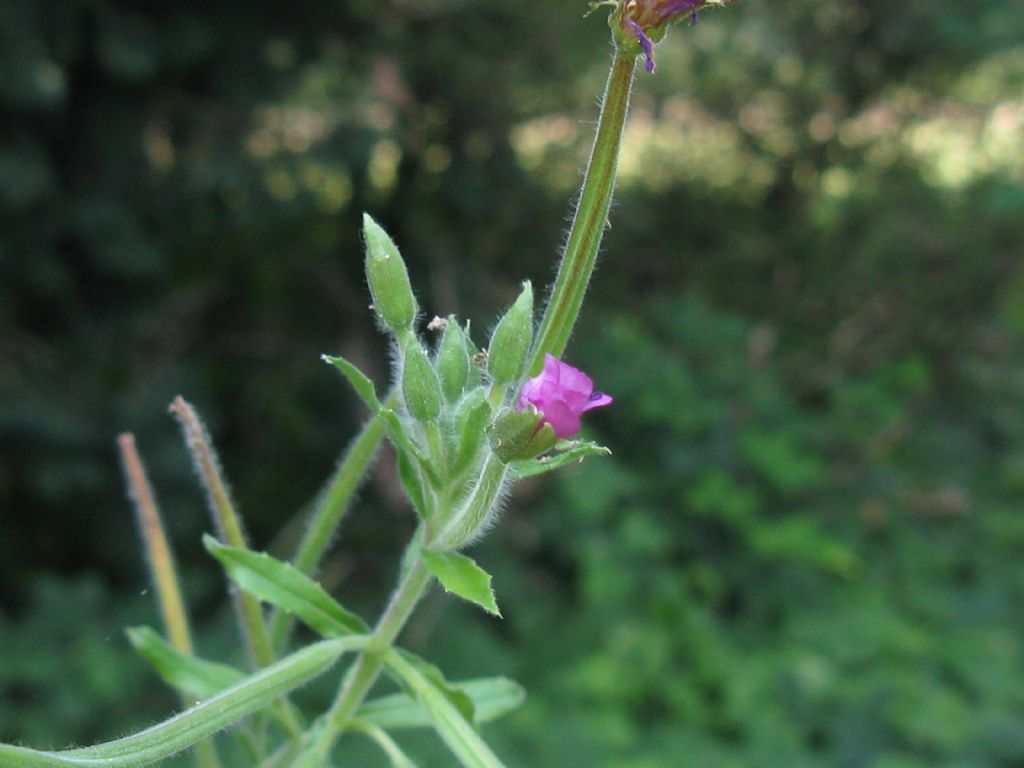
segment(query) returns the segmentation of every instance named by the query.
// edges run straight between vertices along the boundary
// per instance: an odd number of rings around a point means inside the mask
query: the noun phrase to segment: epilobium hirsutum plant
[[[384,397],[356,366],[341,357],[323,356],[342,374],[372,414],[330,482],[290,563],[250,549],[239,514],[228,494],[209,436],[191,405],[178,397],[172,405],[208,498],[216,535],[204,537],[205,547],[226,571],[249,663],[248,671],[196,657],[170,550],[133,438],[124,434],[118,442],[164,624],[164,633],[145,627],[128,630],[131,642],[162,678],[179,692],[185,711],[134,735],[98,746],[51,752],[0,744],[0,768],[44,768],[68,766],[143,766],[193,746],[200,768],[217,768],[222,762],[209,736],[234,725],[246,766],[314,768],[330,765],[338,738],[349,731],[363,734],[378,744],[394,767],[414,765],[390,734],[403,728],[433,728],[464,767],[493,768],[503,765],[483,740],[479,726],[517,706],[523,695],[518,685],[500,677],[449,683],[437,667],[394,645],[421,598],[436,581],[448,592],[500,616],[490,576],[463,551],[488,530],[507,491],[520,478],[541,474],[608,450],[577,437],[585,412],[612,404],[612,396],[596,391],[590,377],[561,359],[582,303],[607,221],[621,139],[637,58],[643,54],[648,72],[654,70],[654,47],[671,23],[718,1],[708,0],[607,0],[615,50],[592,153],[557,277],[539,325],[535,328],[533,287],[527,281],[480,350],[457,317],[434,318],[427,329],[441,332],[436,344],[427,345],[416,329],[421,312],[398,248],[372,217],[364,216],[365,271],[379,328],[390,337],[395,359],[391,389]],[[399,477],[419,523],[403,557],[397,585],[383,614],[371,625],[342,606],[312,577],[381,441],[386,438],[396,452]],[[328,710],[310,717],[289,701],[288,693],[312,679],[327,674],[346,656],[351,658]],[[284,655],[294,621],[302,622],[324,638]],[[398,684],[400,692],[369,698],[382,672]]]

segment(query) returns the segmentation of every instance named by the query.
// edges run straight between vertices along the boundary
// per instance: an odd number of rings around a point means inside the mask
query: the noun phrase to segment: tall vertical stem
[[[372,633],[368,646],[361,652],[347,672],[334,703],[325,715],[322,729],[309,749],[296,765],[300,768],[315,768],[325,762],[338,736],[348,728],[352,718],[379,676],[383,665],[385,653],[389,650],[433,580],[419,553],[419,547],[415,539],[412,544],[415,554],[398,587]]]
[[[618,50],[615,56],[602,102],[599,123],[578,204],[553,289],[542,319],[529,370],[530,375],[536,375],[542,367],[545,353],[560,356],[566,347],[593,271],[607,221],[613,194],[620,147],[635,69],[636,54]]]

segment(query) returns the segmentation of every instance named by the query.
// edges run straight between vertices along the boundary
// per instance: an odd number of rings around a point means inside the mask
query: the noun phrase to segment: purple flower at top
[[[707,0],[625,0],[621,7],[621,21],[623,26],[631,31],[644,51],[646,71],[653,72],[655,67],[653,51],[654,41],[660,40],[665,27],[685,14],[689,16],[692,23],[697,21],[697,10],[707,4]],[[650,33],[654,33],[653,40]]]
[[[559,439],[574,437],[581,429],[580,417],[584,412],[609,405],[613,402],[613,398],[602,392],[595,392],[592,379],[580,370],[559,360],[547,353],[542,373],[526,381],[519,398],[518,409],[523,411],[529,404],[534,406],[543,414],[543,421],[550,424]]]

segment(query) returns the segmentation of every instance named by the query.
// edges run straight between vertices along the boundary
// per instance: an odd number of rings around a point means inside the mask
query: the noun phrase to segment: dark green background
[[[675,29],[659,49],[657,75],[639,74],[612,229],[568,357],[617,398],[613,408],[588,416],[588,434],[615,451],[548,482],[523,483],[476,559],[494,573],[503,622],[435,594],[408,628],[407,644],[442,663],[451,678],[506,673],[529,687],[527,705],[486,732],[509,765],[652,768],[739,766],[1022,767],[1024,756],[1024,9],[1019,0],[748,1]],[[123,626],[157,622],[113,446],[120,430],[136,432],[178,552],[203,654],[239,660],[220,573],[198,544],[209,522],[167,404],[181,392],[205,414],[255,545],[286,553],[300,528],[296,515],[315,494],[362,417],[354,397],[318,354],[342,352],[384,382],[388,353],[368,314],[357,223],[367,209],[402,246],[427,316],[454,311],[472,320],[478,344],[523,279],[548,283],[588,145],[610,53],[602,12],[582,20],[583,2],[425,0],[326,2],[4,0],[0,15],[0,739],[48,747],[110,738],[165,715],[176,705],[128,648]],[[384,458],[325,566],[324,577],[347,604],[371,616],[381,608],[413,521]],[[410,743],[425,767],[453,763],[429,738]],[[384,765],[362,751],[345,765]]]

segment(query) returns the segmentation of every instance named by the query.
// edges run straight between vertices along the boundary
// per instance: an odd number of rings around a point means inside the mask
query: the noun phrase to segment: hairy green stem
[[[479,479],[468,496],[448,518],[439,521],[442,525],[441,529],[431,536],[428,546],[433,550],[447,550],[456,549],[472,541],[481,531],[485,530],[488,517],[493,511],[502,491],[507,473],[507,466],[493,453],[489,451],[480,469]]]
[[[137,449],[133,433],[123,433],[118,438],[118,445],[131,499],[135,508],[137,521],[168,640],[173,648],[183,655],[191,656],[194,652],[188,619],[171,549],[153,492]],[[220,762],[213,740],[204,740],[195,745],[195,757],[198,768],[220,768]],[[182,692],[179,697],[187,708],[196,702],[195,698]]]
[[[432,581],[432,576],[417,551],[372,634],[366,647],[357,657],[347,672],[334,702],[324,717],[323,726],[310,750],[299,764],[303,768],[312,768],[325,762],[336,740],[349,726],[352,718],[376,681],[383,667],[386,655]],[[415,538],[412,546],[417,546]]]
[[[0,768],[88,768],[96,765],[105,768],[137,768],[159,761],[184,749],[253,713],[265,708],[271,702],[328,670],[342,654],[365,647],[366,636],[353,636],[315,643],[253,674],[237,684],[158,724],[125,738],[91,747],[49,752],[0,743]]]
[[[220,463],[206,429],[193,407],[179,395],[171,404],[170,410],[180,422],[191,454],[207,494],[210,507],[220,539],[228,545],[240,549],[249,550],[241,519],[232,502],[220,469]],[[239,624],[252,660],[257,667],[266,667],[274,662],[275,657],[260,601],[254,596],[233,586],[232,595],[239,619]],[[300,739],[304,732],[303,724],[294,709],[285,700],[274,704],[280,719],[292,739]]]
[[[628,110],[630,94],[635,70],[636,54],[619,50],[615,55],[601,106],[599,123],[578,204],[552,292],[544,313],[532,354],[529,373],[534,376],[542,369],[545,354],[549,353],[557,357],[563,353],[578,315],[592,274],[607,221],[613,194],[622,135]]]

